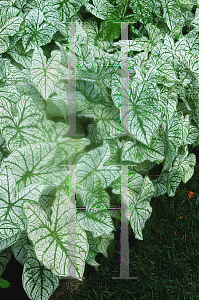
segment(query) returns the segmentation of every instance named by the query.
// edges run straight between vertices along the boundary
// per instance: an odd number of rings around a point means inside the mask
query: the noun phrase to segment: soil
[[[6,289],[0,288],[0,300],[14,300],[12,299],[21,300],[30,300],[27,295],[23,288],[22,283],[22,277],[23,267],[12,255],[12,257],[5,270],[1,277],[6,280],[10,282],[11,286],[10,287]],[[60,282],[59,286],[54,292],[49,299],[50,300],[58,300],[69,299],[72,294],[74,290],[80,291],[83,286],[85,283],[89,278],[89,274],[95,270],[93,267],[86,264],[84,276],[85,278],[82,282],[78,280],[74,279],[65,280],[67,279],[61,279]]]

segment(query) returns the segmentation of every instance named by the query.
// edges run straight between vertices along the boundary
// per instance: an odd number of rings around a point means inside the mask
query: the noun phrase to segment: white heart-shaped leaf
[[[59,79],[59,66],[61,58],[61,56],[60,52],[56,50],[51,53],[51,58],[46,63],[46,58],[43,53],[42,49],[40,47],[36,47],[33,55],[31,69],[31,79],[42,96],[46,101],[50,95],[54,92],[55,86]]]

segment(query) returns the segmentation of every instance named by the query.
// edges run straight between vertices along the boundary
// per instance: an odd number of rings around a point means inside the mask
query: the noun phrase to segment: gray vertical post
[[[121,237],[120,235],[121,253],[120,277],[112,277],[112,279],[138,279],[138,277],[129,277],[129,255],[128,232],[128,219],[126,218],[126,214],[128,210],[128,165],[122,165],[121,186]],[[70,72],[69,83],[68,106],[68,123],[70,126],[68,136],[86,136],[83,134],[76,134],[76,108],[75,89],[76,67],[75,55],[73,50],[75,46],[74,38],[75,34],[75,23],[70,22],[69,29],[69,41],[70,47],[69,62]],[[128,134],[128,53],[127,48],[128,46],[124,41],[121,45],[121,109],[122,131],[122,135],[126,135],[126,131]],[[128,24],[126,27],[125,23],[119,22],[115,23],[121,23],[121,40],[123,41],[128,40]],[[73,202],[71,202],[74,210],[75,210],[75,214],[71,215],[73,218],[72,222],[75,227],[74,218],[76,223],[76,207]],[[69,193],[73,198],[70,200],[75,201],[73,194],[73,189],[71,186],[71,195],[70,192],[70,177],[69,179]],[[67,277],[65,278],[69,279],[76,277],[74,269],[71,272],[72,277]],[[70,251],[74,254],[71,249],[75,247],[71,247]],[[66,277],[59,277],[63,279]],[[73,170],[74,173],[74,168],[69,170]]]
[[[121,23],[121,124],[122,122],[121,130],[121,134],[125,136],[127,130],[128,133],[128,110],[129,112],[128,103],[128,46],[126,41],[128,40],[128,24],[124,23]]]
[[[121,172],[122,170],[121,179],[121,221],[120,242],[121,251],[120,256],[120,277],[112,277],[112,279],[139,279],[136,277],[129,277],[129,240],[128,242],[129,237],[128,224],[128,220],[126,216],[129,209],[128,206],[129,206],[128,193],[128,165],[121,165]]]
[[[120,244],[121,248],[120,259],[120,277],[112,277],[112,279],[139,279],[136,277],[129,277],[129,243],[128,239],[129,235],[128,226],[128,220],[126,217],[129,208],[128,207],[128,165],[122,165],[121,168],[122,172],[121,177],[121,227]],[[117,23],[121,23],[121,135],[129,135],[128,130],[128,115],[129,111],[128,102],[128,45],[126,41],[128,40],[128,23],[116,22]]]
[[[69,193],[70,203],[68,209],[68,229],[69,241],[68,256],[73,260],[71,265],[71,262],[69,262],[69,272],[70,277],[75,278],[77,277],[76,270],[74,267],[75,264],[76,266],[76,248],[75,250],[76,244],[76,234],[74,234],[74,227],[76,231],[76,214],[75,195],[75,166],[73,165],[69,165]]]
[[[69,129],[68,133],[60,136],[85,136],[85,134],[76,134],[76,75],[76,57],[74,52],[75,46],[75,38],[76,26],[75,22],[69,22],[69,67],[68,90],[68,121]],[[68,218],[68,223],[69,245],[68,254],[71,258],[74,257],[73,263],[69,266],[69,270],[70,276],[68,277],[58,277],[61,279],[73,279],[77,278],[76,269],[74,268],[74,264],[76,267],[76,234],[74,231],[74,227],[76,232],[76,214],[75,191],[75,165],[69,165],[69,196],[71,201],[70,204]]]
[[[77,134],[76,131],[76,56],[74,51],[75,49],[75,41],[76,23],[74,22],[69,22],[69,58],[68,62],[69,66],[68,90],[68,121],[69,129],[67,134],[61,134],[61,136],[85,136],[85,134]]]
[[[128,23],[132,23],[130,22],[113,22],[116,23],[121,23],[121,74],[121,113],[120,111],[121,117],[121,132],[119,135],[127,136],[131,136],[131,135],[128,130],[128,122],[129,106],[128,97],[129,99],[128,91],[129,93],[128,83],[128,79],[129,75],[128,70],[128,46]]]
[[[60,276],[59,279],[78,279],[76,268],[73,266],[76,266],[76,217],[75,188],[75,169],[76,165],[73,165],[69,164],[69,193],[70,203],[68,209],[68,230],[69,240],[68,255],[72,261],[72,264],[70,260],[69,263],[69,267],[68,265],[69,271],[69,276],[66,277]],[[85,277],[81,278],[85,280]]]

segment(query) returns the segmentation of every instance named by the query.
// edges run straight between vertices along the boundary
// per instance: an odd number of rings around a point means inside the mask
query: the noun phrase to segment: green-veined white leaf
[[[0,53],[3,53],[7,51],[9,47],[9,40],[8,36],[2,36],[4,35],[0,36]]]
[[[119,110],[115,107],[113,107],[110,111],[110,107],[106,107],[102,105],[98,105],[96,104],[91,108],[81,114],[88,117],[94,117],[94,119],[98,121],[93,125],[94,124],[89,124],[87,128],[89,133],[88,137],[91,141],[92,142],[97,144],[102,142],[103,139],[109,139],[120,134],[120,117]]]
[[[8,101],[12,103],[16,103],[20,98],[20,94],[19,93],[14,85],[4,85],[0,87],[0,92],[1,106],[3,102],[8,102]]]
[[[196,5],[196,1],[194,0],[195,1],[189,0],[180,0],[180,4],[181,4],[183,9],[187,9],[191,11],[194,5],[195,3]]]
[[[153,44],[153,47],[157,44],[162,40],[164,39],[164,36],[158,27],[151,23],[148,23],[146,26],[146,28],[148,32],[148,34],[152,44]]]
[[[12,62],[8,59],[4,59],[5,64],[6,76],[6,84],[9,85],[15,85],[16,88],[17,86],[17,84],[21,82],[30,82],[30,73],[29,69],[24,69],[22,70],[17,66],[11,63]]]
[[[154,186],[155,190],[153,198],[154,197],[158,197],[165,194],[166,192],[167,194],[167,178],[168,176],[163,173],[162,175],[158,176],[159,177],[153,180],[151,180]]]
[[[26,52],[37,47],[44,45],[50,42],[52,38],[53,35],[56,31],[55,27],[52,26],[44,22],[44,17],[43,12],[37,9],[33,9],[26,15],[25,22],[25,28],[26,32],[24,36],[23,37],[23,45]]]
[[[152,211],[152,207],[150,205],[150,200],[154,193],[154,187],[148,176],[147,177],[146,175],[144,179],[142,179],[142,183],[141,190],[139,194],[137,192],[140,188],[140,182],[141,178],[135,173],[129,176],[129,213],[131,226],[134,232],[135,236],[135,238],[142,240],[143,238],[142,234],[142,230],[144,227],[145,223],[150,216]]]
[[[148,160],[152,162],[156,161],[159,163],[163,161],[164,157],[163,152],[164,154],[164,143],[161,137],[155,131],[155,133],[152,138],[151,142],[149,146],[147,146],[144,144],[137,141],[127,141],[124,145],[122,149],[122,160],[125,161],[131,161],[134,163],[141,163],[145,161],[146,160]]]
[[[101,236],[96,238],[96,239],[98,243],[98,252],[103,254],[106,258],[108,258],[108,254],[107,251],[108,247],[110,244],[113,239],[114,241],[114,234],[111,232],[109,235],[105,234],[101,235]]]
[[[151,18],[153,9],[153,1],[151,0],[131,0],[130,2],[133,13],[137,16],[138,20],[145,24],[149,22]]]
[[[2,162],[3,158],[8,156],[9,152],[6,146],[6,144],[5,139],[0,136],[0,166],[1,164],[1,160]]]
[[[93,3],[94,5],[87,3],[85,5],[86,8],[88,12],[89,12],[98,18],[105,20],[106,18],[107,11],[112,7],[114,7],[106,0],[93,0]]]
[[[86,210],[78,213],[77,215],[77,219],[80,226],[83,230],[90,231],[93,233],[94,238],[99,236],[103,234],[109,234],[115,229],[111,218],[108,211],[102,210],[110,207],[110,197],[108,194],[103,188],[100,180],[94,171],[91,176],[91,185],[90,189],[88,189],[82,185],[78,186],[77,193],[82,200],[83,204],[86,208]]]
[[[38,261],[35,254],[33,249],[29,246],[26,246],[27,252],[27,258],[23,268],[22,279],[22,283],[23,287],[27,294],[27,295],[30,299],[47,300],[49,299],[52,294],[57,288],[59,285],[59,278],[55,275],[49,269],[42,265],[42,263]]]
[[[51,207],[53,202],[55,198],[56,188],[56,186],[51,185],[51,186],[49,185],[42,193],[40,198],[39,203],[41,207],[46,213],[50,221],[51,211]]]
[[[164,132],[165,146],[165,159],[163,167],[162,172],[171,166],[171,165],[177,154],[177,151],[180,146],[182,143],[182,123],[176,112],[175,112],[172,117],[168,122],[168,120],[162,125],[166,127]]]
[[[71,17],[77,15],[77,13],[83,4],[87,3],[90,0],[59,0],[55,2],[54,6],[58,11],[60,16],[60,20],[66,22],[68,22],[69,19],[71,19]]]
[[[9,222],[11,221],[7,221],[3,220],[5,221],[0,221],[0,251],[2,251],[9,247],[13,244],[19,239],[21,234],[21,230],[18,224],[14,223]]]
[[[98,270],[98,267],[101,265],[97,263],[94,257],[92,260],[87,260],[86,263],[90,265],[95,267],[95,270]],[[90,247],[90,244],[89,245]]]
[[[18,31],[21,24],[23,20],[23,17],[21,16],[17,16],[19,17],[14,17],[9,19],[0,29],[0,53],[3,53],[8,50],[10,42],[9,40],[9,36],[12,36]]]
[[[173,167],[167,177],[167,184],[166,184],[168,196],[171,197],[173,197],[174,196],[179,185],[183,177],[183,170],[181,168],[175,167],[174,169]]]
[[[11,246],[12,251],[16,260],[18,260],[23,266],[25,262],[27,257],[27,251],[25,247],[25,245],[27,245],[31,244],[28,238],[28,236],[26,230],[21,232],[21,235],[19,239],[16,243]]]
[[[199,129],[195,126],[191,125],[189,119],[189,115],[185,115],[187,116],[185,117],[182,124],[183,128],[183,141],[185,145],[188,144],[194,144],[194,143],[197,139],[199,136]]]
[[[175,160],[173,164],[173,169],[171,170],[179,168],[182,172],[183,175],[182,180],[185,183],[193,176],[194,172],[194,167],[196,164],[196,157],[194,153],[192,153],[187,156],[187,154],[185,155],[179,155]]]
[[[30,143],[34,143],[39,142],[43,139],[43,133],[41,127],[41,122],[43,118],[43,115],[33,102],[31,98],[27,96],[22,96],[20,100],[14,105],[9,102],[9,98],[5,101],[1,99],[0,106],[1,104],[0,111],[1,115],[0,120],[0,126],[3,138],[5,138],[7,147],[9,151],[13,151],[15,149],[26,145]]]
[[[15,150],[10,154],[8,158],[4,159],[2,166],[6,165],[11,168],[14,176],[18,185],[22,188],[30,184],[34,183],[55,184],[58,186],[66,179],[68,175],[68,171],[66,167],[61,167],[60,162],[61,158],[59,158],[59,161],[55,162],[56,153],[57,149],[57,143],[38,143],[34,144],[31,144],[21,148]]]
[[[7,265],[9,262],[11,258],[12,254],[11,248],[9,248],[11,247],[7,248],[3,251],[0,252],[0,276],[2,275],[5,270]]]
[[[57,116],[64,117],[65,120],[69,119],[68,118],[68,95],[67,91],[60,91],[60,93],[48,99],[46,109],[46,113],[50,116]],[[77,117],[82,111],[86,111],[88,110],[90,106],[90,102],[86,100],[85,96],[80,93],[81,92],[76,91],[75,97],[76,103],[76,111]]]
[[[10,169],[6,166],[1,169],[0,186],[1,195],[0,204],[0,216],[1,220],[7,221],[11,223],[16,223],[22,231],[25,230],[26,224],[26,219],[24,214],[22,211],[22,203],[27,200],[38,201],[45,186],[39,183],[33,184],[28,185],[23,189],[16,195],[15,179]]]
[[[97,247],[98,249],[97,245],[98,247],[97,241],[93,236],[91,232],[87,231],[86,232],[89,245],[89,251],[86,259],[86,263],[91,264],[89,265],[94,265],[92,264],[91,263],[92,259],[96,258],[94,257],[98,254]]]
[[[17,16],[19,17],[14,17],[8,20],[8,22],[2,27],[0,33],[0,37],[1,35],[4,36],[11,36],[13,35],[18,31],[22,21],[23,21],[23,17],[21,16]]]
[[[37,6],[43,13],[44,18],[47,23],[58,30],[64,35],[67,36],[67,34],[66,29],[64,24],[60,22],[60,17],[58,11],[52,6],[55,4],[50,2],[52,1],[41,0],[41,1],[36,0],[37,4]]]
[[[42,49],[36,47],[33,55],[31,69],[31,79],[42,96],[46,101],[50,95],[54,92],[55,86],[59,79],[59,65],[61,58],[60,52],[56,50],[51,53],[51,58],[46,63],[46,58],[43,53]]]
[[[184,20],[180,5],[178,0],[161,0],[162,5],[164,13],[164,17],[166,21],[167,25],[171,31],[182,29],[181,28],[184,22]]]
[[[121,31],[121,24],[118,24],[121,22],[129,21],[130,18],[130,22],[137,22],[137,18],[132,18],[132,15],[128,16],[129,15],[125,16],[128,4],[128,0],[122,0],[124,1],[119,1],[117,6],[109,7],[108,11],[107,9],[106,17],[105,21],[101,23],[100,30],[100,35],[102,35],[103,41],[107,41],[111,39],[118,39],[120,35]],[[120,22],[119,23],[115,23],[118,22]]]
[[[120,176],[120,167],[116,166],[108,166],[104,167],[103,164],[110,156],[110,149],[108,144],[106,144],[102,146],[90,151],[85,155],[78,161],[76,169],[77,183],[84,184],[89,188],[90,186],[90,178],[91,172],[95,170],[97,173],[97,175],[100,179],[103,186],[103,188],[107,188],[110,184]]]
[[[147,80],[142,82],[136,86],[135,90],[130,98],[129,105],[129,133],[133,136],[139,141],[146,145],[150,145],[151,139],[153,134],[158,128],[160,124],[162,114],[161,101],[159,98],[155,83],[153,79]]]
[[[64,156],[67,157],[68,161],[70,161],[70,158],[74,155],[78,154],[81,151],[87,146],[91,144],[89,139],[85,138],[79,139],[73,139],[69,137],[64,137],[61,139],[60,137],[58,147],[59,148],[58,153],[60,156],[59,152],[60,154],[59,150],[62,152],[60,153],[64,153]]]
[[[34,245],[34,249],[38,260],[44,264],[48,268],[52,270],[53,274],[61,276],[70,276],[70,273],[74,267],[76,274],[76,278],[81,280],[84,272],[85,262],[88,252],[88,244],[86,234],[79,226],[78,224],[74,225],[71,219],[68,220],[69,214],[68,208],[70,204],[70,199],[66,193],[59,189],[56,198],[53,204],[52,211],[51,222],[47,220],[47,216],[37,203],[24,203],[23,208],[28,220],[28,226],[27,228],[28,236],[32,241]],[[71,244],[72,239],[77,243]],[[74,247],[73,252],[71,252],[71,247]],[[70,232],[68,232],[68,226],[70,226]]]
[[[30,69],[32,59],[33,51],[33,50],[28,51],[30,52],[25,53],[23,49],[23,47],[21,43],[19,44],[20,43],[16,44],[21,46],[19,46],[9,50],[8,52],[12,57],[15,61],[19,63],[26,68]]]

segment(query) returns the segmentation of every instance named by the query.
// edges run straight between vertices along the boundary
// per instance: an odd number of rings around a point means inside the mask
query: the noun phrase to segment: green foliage
[[[100,251],[105,257],[113,235],[114,226],[113,218],[120,219],[120,214],[115,213],[109,209],[118,205],[113,196],[121,194],[121,165],[130,165],[128,182],[129,220],[136,239],[143,239],[142,231],[152,212],[150,202],[151,198],[166,194],[170,197],[174,196],[181,181],[185,184],[193,175],[197,157],[188,151],[188,145],[199,145],[199,91],[198,86],[199,66],[198,62],[199,52],[198,28],[199,24],[197,1],[168,0],[126,1],[92,1],[83,0],[57,1],[39,0],[28,1],[16,0],[0,2],[0,141],[0,276],[4,271],[12,253],[19,262],[24,265],[23,278],[23,286],[30,299],[48,299],[59,285],[59,277],[68,277],[74,268],[77,279],[82,280],[86,263],[98,268],[95,258]],[[76,133],[86,136],[66,136],[70,128],[68,80],[71,71],[68,67],[68,56],[69,50],[76,53]],[[121,69],[121,46],[124,54],[128,55],[129,81],[129,91],[123,89],[129,96],[128,130],[120,124]],[[71,202],[69,196],[68,175],[74,176],[69,166],[76,165],[76,206],[85,208],[77,211],[77,222],[70,233],[67,229],[72,220],[68,219]],[[121,25],[113,22],[126,22],[130,22],[129,41],[118,41],[121,33]],[[71,34],[68,23],[76,21],[75,47],[70,46]],[[158,166],[162,169],[160,174],[154,174],[154,168]],[[72,245],[76,248],[74,252],[68,251]],[[121,134],[121,127],[126,130],[126,134]],[[90,16],[85,21],[85,15]]]
[[[10,285],[10,283],[6,280],[2,278],[0,278],[0,288],[4,288],[5,289],[9,287]]]

